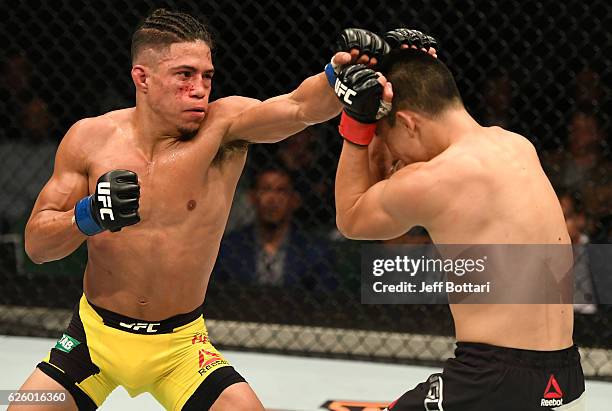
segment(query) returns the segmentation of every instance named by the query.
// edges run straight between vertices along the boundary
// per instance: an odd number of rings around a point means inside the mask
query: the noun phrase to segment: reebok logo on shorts
[[[74,348],[80,344],[80,341],[77,340],[73,338],[66,334],[64,334],[61,338],[56,344],[54,348],[58,349],[58,350],[63,352],[68,353]]]
[[[563,405],[563,393],[554,375],[551,374],[542,398],[540,406],[543,407],[554,407]]]
[[[229,365],[229,363],[221,358],[220,354],[202,349],[198,349],[198,366],[200,375],[203,375],[210,370],[215,367],[225,365]]]
[[[204,350],[199,350],[199,368],[201,368],[220,360],[220,354],[215,353]]]

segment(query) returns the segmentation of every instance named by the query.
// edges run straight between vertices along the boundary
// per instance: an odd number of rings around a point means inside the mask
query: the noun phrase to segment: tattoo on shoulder
[[[248,150],[249,142],[242,140],[235,140],[221,146],[215,156],[212,163],[213,166],[218,166],[222,164],[226,160],[232,157],[237,154],[242,154]]]

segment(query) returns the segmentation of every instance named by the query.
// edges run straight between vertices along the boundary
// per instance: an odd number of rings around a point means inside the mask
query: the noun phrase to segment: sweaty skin
[[[370,151],[370,158],[382,157],[387,159],[387,167],[376,167],[368,162],[368,149],[344,142],[336,179],[336,202],[338,227],[348,237],[358,239],[390,239],[400,236],[416,225],[425,226],[435,244],[570,244],[563,214],[555,193],[541,166],[533,145],[526,138],[497,127],[480,127],[462,107],[450,109],[438,120],[425,123],[429,133],[438,137],[424,146],[416,145],[405,135],[401,125],[392,127],[384,121],[379,122],[377,139],[387,144],[393,157],[408,164],[386,179],[372,185],[372,176],[384,177],[384,173],[366,172],[379,168],[388,169],[389,155],[374,155]],[[552,305],[514,304],[487,305],[450,304],[458,341],[487,343],[499,346],[538,350],[557,350],[572,346],[573,315],[572,306],[563,304]]]
[[[87,239],[88,261],[84,279],[84,292],[89,301],[99,306],[130,317],[146,320],[158,320],[194,310],[202,304],[229,212],[236,185],[246,160],[246,142],[275,142],[293,134],[310,124],[324,121],[339,114],[340,106],[323,73],[307,78],[294,92],[263,101],[240,97],[227,97],[208,104],[213,70],[210,48],[201,41],[172,44],[167,51],[145,50],[135,62],[131,75],[137,88],[136,107],[112,112],[95,118],[81,120],[70,129],[59,146],[53,176],[39,195],[26,229],[26,250],[33,261],[39,263],[59,259],[69,254]],[[128,169],[138,174],[141,190],[139,210],[141,221],[116,233],[105,232],[88,238],[79,231],[73,220],[73,208],[77,201],[95,191],[95,184],[100,175],[113,169]],[[352,61],[349,53],[338,53],[334,58],[340,65]]]
[[[246,159],[246,150],[238,150],[217,164],[212,164],[224,136],[220,118],[229,116],[230,110],[220,102],[210,104],[207,121],[193,141],[167,140],[152,158],[147,158],[134,142],[134,132],[132,124],[135,109],[126,109],[110,113],[77,126],[77,131],[91,130],[87,135],[87,153],[96,153],[82,158],[86,168],[78,171],[87,182],[86,189],[77,194],[72,190],[72,196],[80,198],[94,191],[97,177],[111,169],[126,169],[134,171],[138,175],[141,187],[140,208],[141,222],[115,233],[105,232],[88,238],[88,261],[84,279],[84,292],[91,302],[131,317],[147,320],[161,319],[184,312],[188,312],[201,305],[215,261],[237,182]]]

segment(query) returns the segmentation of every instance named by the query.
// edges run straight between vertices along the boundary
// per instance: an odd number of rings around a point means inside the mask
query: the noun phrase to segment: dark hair
[[[284,166],[277,164],[268,164],[270,165],[265,165],[260,169],[256,172],[252,182],[252,188],[256,189],[259,182],[260,177],[265,174],[272,173],[281,175],[286,176],[293,190],[293,180],[291,174]]]
[[[597,107],[579,107],[578,109],[572,112],[570,118],[570,122],[575,118],[579,116],[583,116],[592,119],[595,123],[598,130],[602,131],[602,120],[599,112]]]
[[[420,50],[412,49],[398,49],[391,52],[384,57],[379,69],[392,84],[394,93],[392,111],[386,118],[393,124],[396,111],[403,109],[408,109],[435,117],[452,105],[463,105],[461,97],[452,74],[446,66],[438,59]]]
[[[166,47],[178,42],[189,42],[198,40],[202,40],[212,49],[213,47],[212,36],[205,24],[191,15],[179,12],[169,11],[165,9],[156,9],[143,21],[133,34],[132,41],[131,50],[132,62],[144,47]]]
[[[583,196],[581,192],[573,189],[567,188],[562,187],[557,190],[557,195],[559,200],[565,198],[569,198],[572,203],[573,212],[576,214],[584,214],[586,211],[584,204]]]

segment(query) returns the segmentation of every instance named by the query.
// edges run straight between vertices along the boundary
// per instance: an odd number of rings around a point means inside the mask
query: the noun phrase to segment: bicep
[[[347,219],[350,223],[351,238],[360,239],[374,239],[383,240],[396,238],[406,233],[413,227],[418,225],[427,226],[433,216],[439,211],[440,198],[431,187],[427,173],[417,170],[405,170],[373,185],[356,201],[354,206],[347,213]]]
[[[398,237],[408,231],[414,224],[412,219],[396,212],[395,199],[390,196],[389,192],[390,180],[383,180],[373,185],[364,193],[359,198],[355,203],[353,207],[345,211],[345,215],[339,217],[338,225],[346,236],[350,238],[366,240],[370,239],[375,240],[384,240]]]
[[[47,210],[58,211],[66,211],[74,207],[75,203],[81,198],[88,195],[88,182],[85,164],[84,157],[77,143],[75,134],[78,133],[72,128],[64,138],[59,146],[56,154],[54,168],[52,176],[42,189],[36,201],[32,214],[32,217],[39,212]]]

